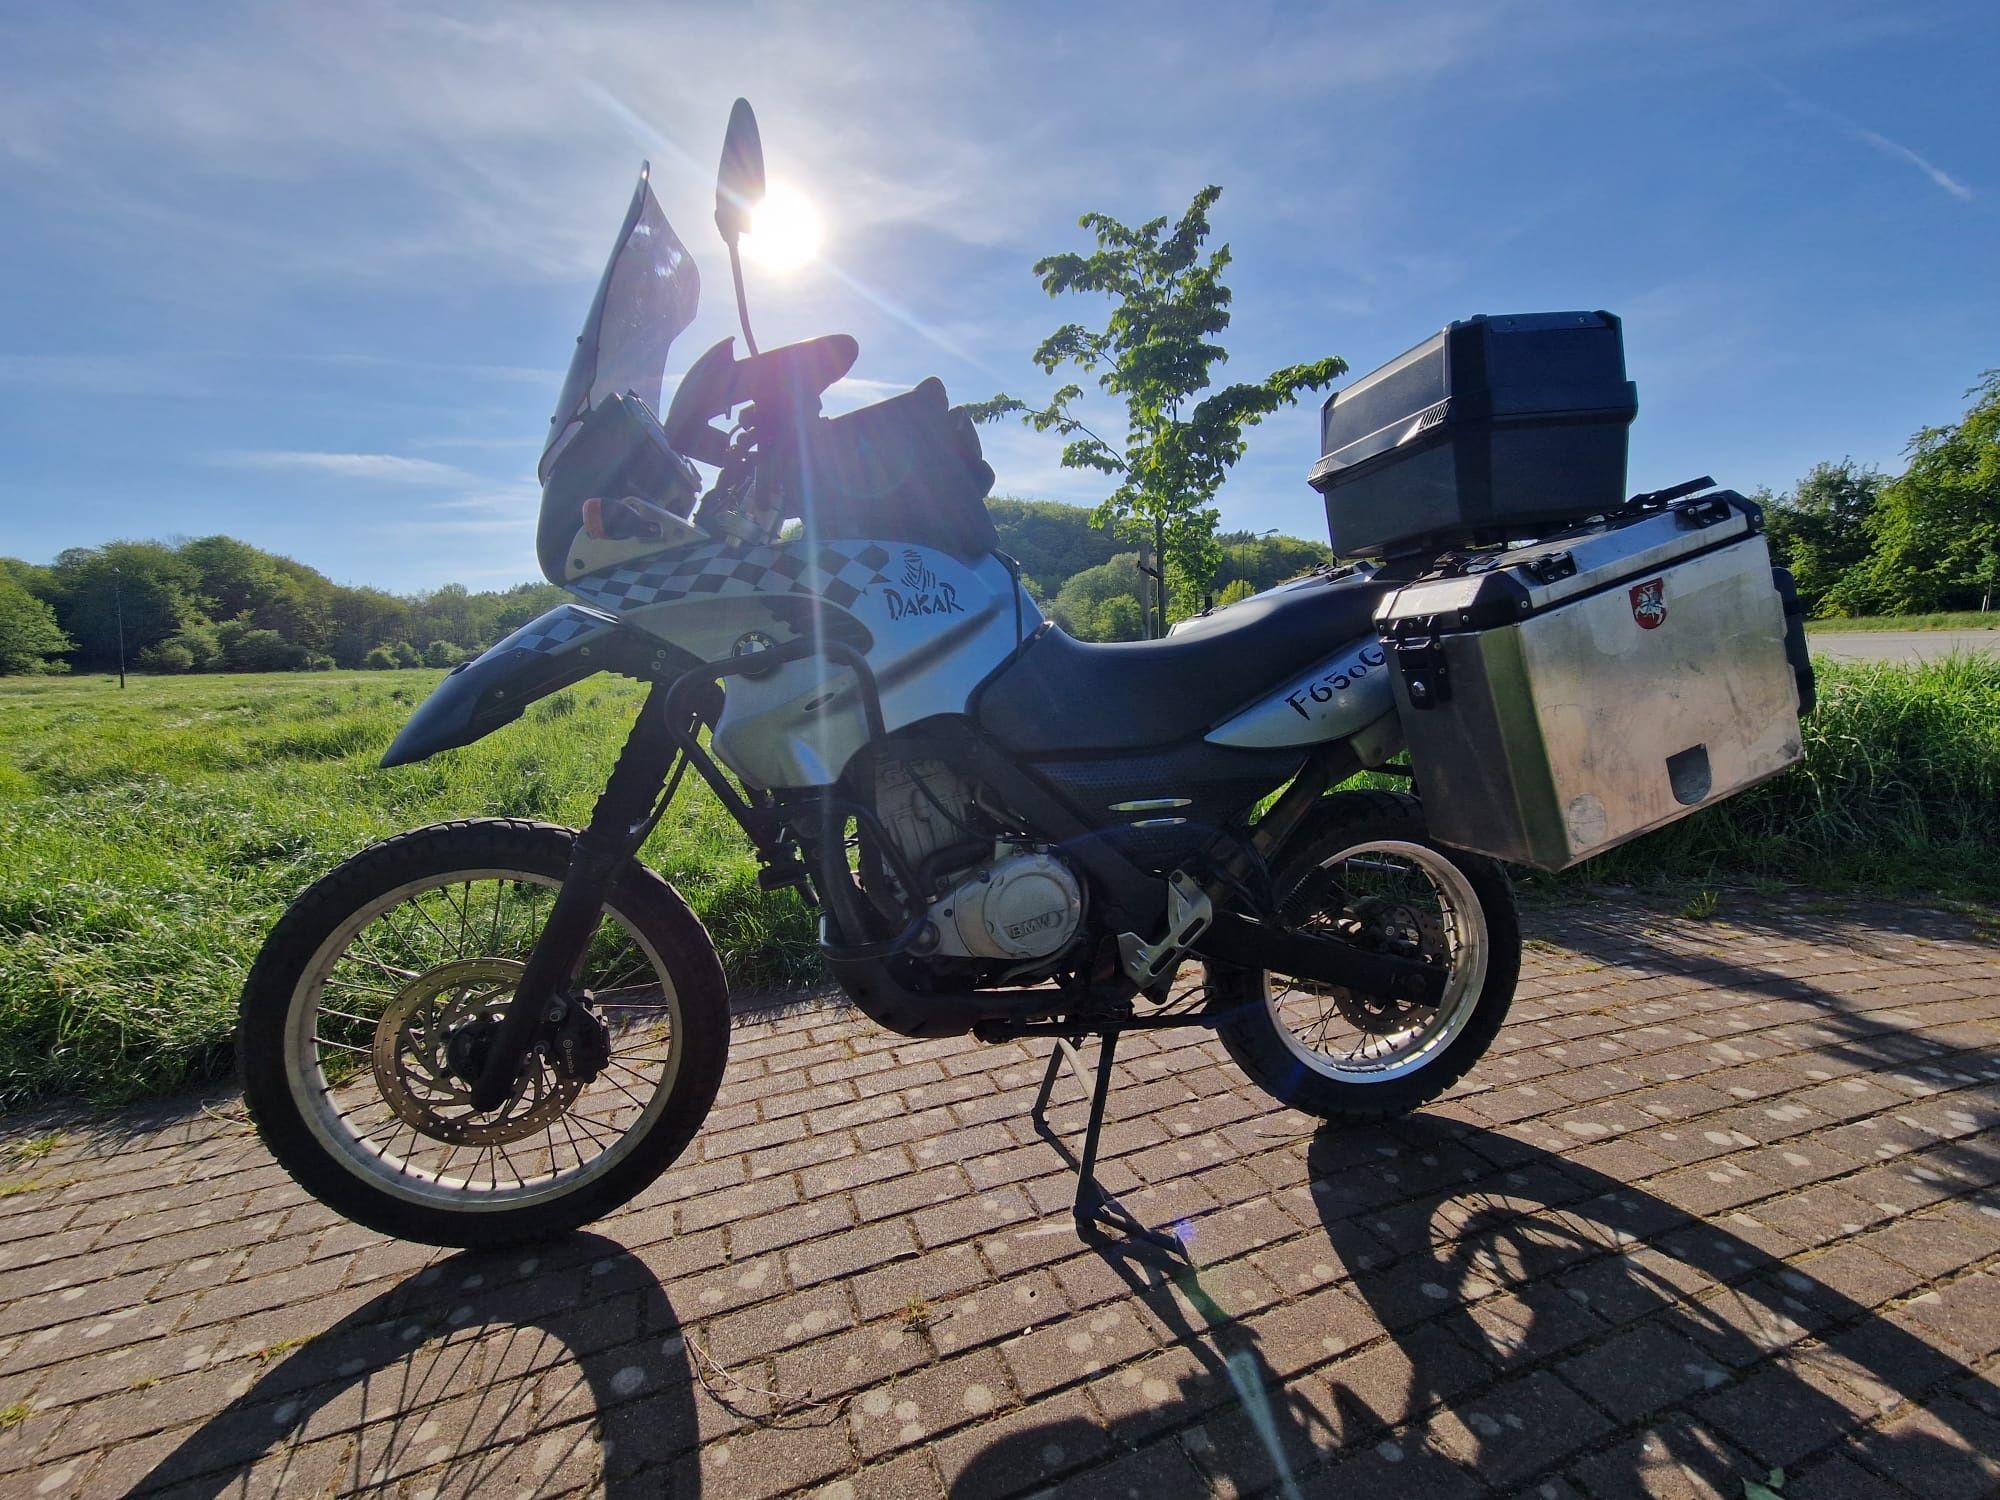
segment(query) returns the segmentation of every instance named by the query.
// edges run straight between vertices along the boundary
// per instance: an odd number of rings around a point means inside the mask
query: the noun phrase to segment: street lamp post
[[[119,685],[122,692],[126,686],[125,651],[125,641],[122,611],[122,578],[120,569],[115,564],[112,570],[114,581],[114,601],[117,626]]]

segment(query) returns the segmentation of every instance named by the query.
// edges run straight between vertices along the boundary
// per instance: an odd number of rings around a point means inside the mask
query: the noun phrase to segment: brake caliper
[[[581,1083],[593,1081],[609,1062],[611,1055],[611,1037],[607,1026],[591,1007],[594,997],[586,990],[569,1001],[555,1029],[555,1068],[561,1077]]]

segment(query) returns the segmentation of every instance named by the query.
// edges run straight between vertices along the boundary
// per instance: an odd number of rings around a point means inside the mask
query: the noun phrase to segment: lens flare
[[[772,183],[764,200],[753,210],[751,227],[742,240],[743,253],[754,263],[767,270],[780,273],[798,270],[817,257],[824,238],[823,221],[806,195],[786,184]]]

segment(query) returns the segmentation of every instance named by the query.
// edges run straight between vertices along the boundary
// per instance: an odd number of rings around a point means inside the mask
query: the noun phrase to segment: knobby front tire
[[[726,985],[715,949],[699,920],[665,880],[633,861],[618,876],[578,977],[609,1037],[613,1060],[589,1083],[578,1083],[538,1056],[509,1103],[486,1116],[473,1113],[462,1082],[468,1053],[504,1005],[571,861],[572,830],[518,820],[482,819],[441,824],[398,835],[357,854],[303,892],[273,929],[252,969],[240,1002],[237,1049],[247,1106],[265,1145],[300,1185],[343,1216],[390,1236],[450,1247],[499,1246],[550,1238],[601,1217],[645,1190],[687,1147],[713,1103],[726,1065],[729,1025]]]

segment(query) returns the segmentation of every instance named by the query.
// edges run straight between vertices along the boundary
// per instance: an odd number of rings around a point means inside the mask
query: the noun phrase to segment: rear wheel
[[[1435,1006],[1388,1000],[1348,989],[1261,971],[1213,964],[1207,970],[1212,1004],[1241,1011],[1217,1028],[1225,1047],[1253,1081],[1287,1105],[1330,1120],[1375,1120],[1407,1112],[1434,1098],[1464,1075],[1485,1051],[1505,1017],[1519,976],[1520,936],[1511,885],[1499,863],[1431,841],[1418,800],[1399,793],[1342,793],[1324,800],[1275,876],[1280,909],[1286,925],[1443,968],[1444,992]]]
[[[240,1004],[238,1049],[247,1102],[266,1145],[301,1185],[342,1214],[389,1235],[449,1246],[489,1246],[552,1236],[601,1216],[643,1190],[685,1149],[713,1101],[726,1061],[729,1025],[725,981],[702,924],[664,881],[633,862],[618,877],[570,998],[569,1048],[534,1052],[513,1095],[496,1111],[473,1111],[469,1088],[567,871],[574,835],[567,829],[508,820],[477,820],[428,827],[387,840],[350,859],[307,890],[276,925],[253,969]]]

